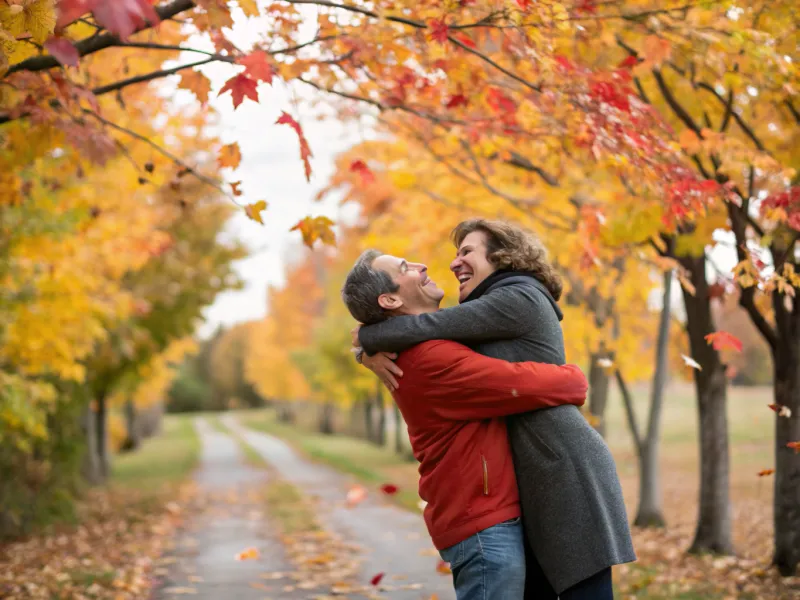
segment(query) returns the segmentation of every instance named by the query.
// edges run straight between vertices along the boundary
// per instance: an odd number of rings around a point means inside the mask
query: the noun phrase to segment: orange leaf
[[[201,72],[194,70],[188,70],[181,73],[180,80],[178,87],[192,92],[203,105],[208,101],[208,96],[211,90],[211,84],[209,79]]]
[[[256,202],[245,206],[245,212],[248,217],[253,220],[263,225],[264,223],[261,214],[262,211],[266,209],[267,205],[266,201],[260,200]]]
[[[228,168],[235,169],[239,166],[241,159],[241,152],[238,143],[236,142],[223,146],[217,159],[219,166],[223,168],[227,167]]]
[[[795,442],[790,442],[786,444],[787,447],[795,450],[796,453],[800,453],[800,441],[793,441]]]
[[[230,90],[232,97],[233,105],[235,109],[242,103],[245,97],[249,98],[257,103],[259,99],[257,89],[257,83],[246,75],[243,72],[229,79],[220,91],[218,97]]]
[[[306,179],[310,181],[311,167],[309,159],[313,156],[310,149],[307,141],[300,125],[292,116],[285,112],[283,112],[277,120],[275,124],[285,124],[290,126],[297,134],[300,145],[300,152],[301,158],[304,164]]]
[[[671,55],[672,48],[671,43],[667,40],[655,35],[649,35],[644,42],[643,54],[647,62],[655,66],[659,65],[668,59]]]
[[[240,65],[245,66],[245,70],[244,74],[257,81],[263,81],[268,84],[271,84],[274,73],[273,69],[268,59],[268,55],[262,50],[255,50],[237,61]]]
[[[241,181],[237,181],[235,182],[231,182],[230,185],[232,192],[235,197],[241,196],[242,192],[239,188],[242,182]]]
[[[774,469],[765,469],[758,472],[758,476],[761,477],[772,475],[775,471]]]
[[[693,130],[689,129],[684,129],[681,133],[678,140],[681,147],[689,154],[695,154],[699,152],[701,148],[701,140]]]
[[[440,560],[437,565],[436,570],[439,574],[448,575],[452,573],[449,563],[444,561],[445,560]]]
[[[240,561],[257,559],[260,555],[259,550],[254,547],[250,547],[238,553],[235,557],[236,560]]]
[[[354,506],[366,499],[367,495],[367,490],[363,486],[357,485],[353,485],[349,490],[346,497],[346,501],[349,506]]]
[[[743,345],[741,341],[730,333],[723,331],[718,331],[705,336],[705,340],[716,350],[732,349],[738,352],[742,352]]]

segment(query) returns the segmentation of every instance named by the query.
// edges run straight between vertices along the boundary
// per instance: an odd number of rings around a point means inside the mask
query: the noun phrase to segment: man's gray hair
[[[389,315],[378,303],[379,297],[383,294],[396,292],[399,288],[387,272],[373,268],[373,261],[384,253],[370,249],[362,253],[347,276],[341,292],[342,298],[352,316],[359,322],[367,325],[377,323],[387,319]]]

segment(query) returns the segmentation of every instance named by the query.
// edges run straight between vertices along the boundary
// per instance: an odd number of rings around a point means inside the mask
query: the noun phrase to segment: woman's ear
[[[403,306],[402,300],[397,296],[393,294],[383,294],[379,296],[378,301],[379,306],[385,310],[389,311],[396,310]]]

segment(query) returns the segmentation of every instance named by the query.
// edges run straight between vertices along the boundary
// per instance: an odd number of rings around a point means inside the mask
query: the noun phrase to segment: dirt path
[[[453,600],[455,596],[450,576],[438,573],[436,569],[439,558],[433,547],[421,516],[407,511],[373,495],[353,508],[347,507],[344,500],[352,479],[326,466],[313,463],[305,459],[279,438],[241,426],[234,415],[224,415],[223,421],[227,427],[242,437],[279,472],[280,477],[294,484],[305,494],[316,499],[319,521],[324,528],[360,545],[363,549],[360,583],[367,585],[375,574],[384,573],[382,596],[396,600],[415,600],[428,599],[434,594],[441,600]]]
[[[269,579],[277,573],[289,573],[292,569],[286,558],[283,547],[270,526],[263,509],[263,498],[259,490],[267,480],[267,471],[247,466],[237,443],[231,436],[213,429],[204,418],[197,418],[195,424],[202,443],[201,464],[195,475],[195,480],[208,499],[206,509],[183,529],[172,550],[160,563],[155,572],[161,577],[153,596],[155,600],[192,597],[198,600],[262,600],[268,597],[293,599],[306,598],[309,594],[300,590],[284,591],[284,586],[293,582],[283,579]],[[261,554],[257,560],[236,561],[236,554],[249,547],[257,548]]]

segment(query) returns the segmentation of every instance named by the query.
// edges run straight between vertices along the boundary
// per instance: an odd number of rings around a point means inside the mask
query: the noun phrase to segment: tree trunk
[[[597,352],[592,353],[590,357],[591,363],[589,375],[589,409],[590,413],[594,418],[593,426],[600,435],[606,437],[606,429],[604,416],[608,397],[610,380],[609,369],[601,364],[604,360],[613,362],[614,358],[614,353],[607,350],[603,341],[600,346]]]
[[[319,431],[324,434],[330,435],[334,433],[333,422],[333,412],[334,408],[332,403],[326,401],[320,408]]]
[[[370,442],[375,442],[375,431],[373,415],[373,411],[374,407],[372,399],[368,394],[364,401],[364,414],[366,433],[366,439]]]
[[[791,576],[795,574],[800,557],[800,453],[786,445],[792,442],[800,442],[800,298],[795,298],[787,308],[783,295],[773,291],[773,305],[777,325],[777,344],[773,351],[774,369],[774,400],[776,404],[788,407],[791,411],[791,417],[776,415],[775,438],[774,523],[775,541],[773,561],[782,575]]]
[[[292,409],[290,405],[285,402],[280,402],[277,407],[277,417],[279,422],[287,424],[294,424],[294,414]]]
[[[120,449],[121,452],[129,452],[137,450],[141,444],[141,440],[140,429],[138,425],[137,413],[136,408],[132,400],[128,399],[125,404],[124,410],[126,426],[126,438]]]
[[[99,470],[101,481],[105,482],[110,474],[110,460],[109,451],[108,428],[106,394],[104,390],[96,396],[97,409],[95,413],[95,427],[97,455],[99,460]]]
[[[709,552],[723,554],[733,554],[733,547],[731,529],[731,510],[729,484],[729,446],[727,412],[727,384],[724,365],[719,354],[704,338],[715,331],[711,313],[705,269],[705,256],[695,257],[680,257],[680,263],[691,273],[691,282],[695,288],[694,296],[683,288],[683,294],[687,316],[687,326],[692,357],[702,366],[702,370],[693,370],[699,411],[700,472],[700,492],[698,522],[694,539],[690,548],[691,553]]]
[[[404,423],[398,406],[396,402],[393,402],[393,410],[395,430],[395,450],[396,454],[403,454],[403,429]]]
[[[376,441],[377,445],[384,446],[387,444],[386,424],[387,421],[386,416],[386,408],[384,404],[382,384],[379,382],[377,386],[375,401],[378,412],[378,423]]]
[[[92,485],[96,485],[102,482],[102,477],[100,467],[100,461],[97,449],[97,441],[95,417],[94,413],[88,401],[81,415],[80,420],[81,428],[84,434],[85,444],[85,450],[82,462],[81,471],[82,475],[86,481]]]

